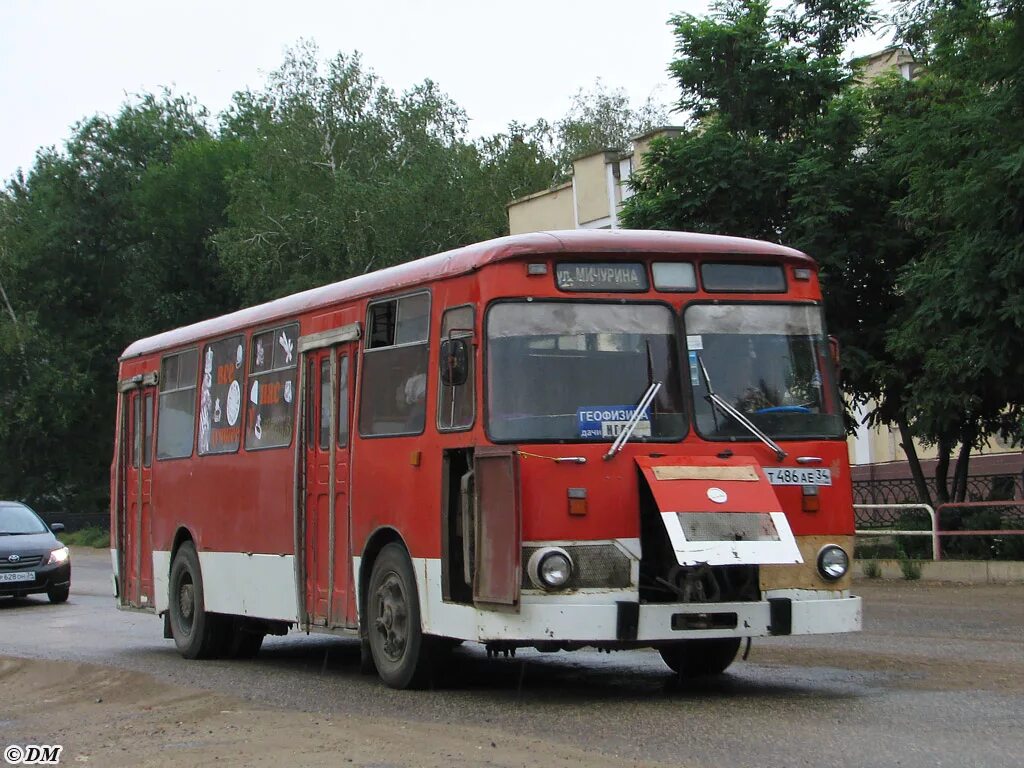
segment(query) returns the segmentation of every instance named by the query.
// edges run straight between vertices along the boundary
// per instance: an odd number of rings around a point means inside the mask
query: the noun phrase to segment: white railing
[[[918,503],[907,503],[903,504],[854,504],[854,509],[884,509],[907,510],[922,510],[928,512],[931,527],[930,531],[926,530],[867,529],[854,531],[859,536],[930,536],[932,543],[932,558],[935,562],[941,559],[941,551],[939,541],[938,517],[934,508],[928,504]]]

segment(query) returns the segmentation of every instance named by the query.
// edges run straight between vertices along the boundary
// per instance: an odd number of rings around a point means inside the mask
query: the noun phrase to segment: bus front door
[[[305,585],[306,611],[310,625],[332,627],[355,627],[355,619],[351,554],[349,486],[349,456],[352,386],[353,344],[347,343],[308,351],[305,356],[306,406],[305,454],[306,458],[305,527]]]
[[[121,458],[122,493],[123,503],[118,534],[119,568],[122,575],[122,604],[142,608],[153,605],[153,568],[151,548],[151,508],[154,408],[156,397],[156,387],[145,386],[131,389],[124,393],[125,410],[122,416],[123,422]]]

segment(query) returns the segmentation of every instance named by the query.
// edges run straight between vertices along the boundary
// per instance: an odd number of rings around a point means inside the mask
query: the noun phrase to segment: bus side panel
[[[153,560],[157,610],[166,610],[169,570],[172,563],[172,548],[178,531],[185,528],[195,544],[203,571],[206,605],[212,611],[275,618],[295,618],[293,507],[293,446],[267,450],[158,461],[154,473]],[[268,615],[265,606],[275,605],[271,613],[280,614],[283,601],[290,605],[288,616]],[[267,588],[274,585],[274,596],[268,599]]]

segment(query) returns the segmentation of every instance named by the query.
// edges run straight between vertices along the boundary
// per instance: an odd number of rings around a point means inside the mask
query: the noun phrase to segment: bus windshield
[[[494,441],[584,441],[611,442],[626,426],[636,407],[653,383],[662,382],[657,396],[641,415],[630,441],[672,441],[681,439],[686,429],[682,401],[674,317],[670,308],[659,304],[534,301],[497,303],[489,311],[487,321],[488,432]]]
[[[721,396],[769,436],[780,438],[814,437],[839,438],[844,435],[844,424],[820,307],[810,305],[727,304],[697,304],[686,308],[685,315],[690,383],[693,390],[697,431],[710,439],[755,439],[748,428],[709,400],[709,391]]]

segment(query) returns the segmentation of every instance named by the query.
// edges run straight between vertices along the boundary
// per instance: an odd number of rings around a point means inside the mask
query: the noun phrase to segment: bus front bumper
[[[607,604],[590,604],[524,603],[517,614],[477,610],[477,630],[464,638],[482,641],[558,641],[591,643],[603,646],[657,644],[668,641],[712,638],[843,633],[858,631],[862,628],[862,599],[856,596],[834,597],[822,599],[796,599],[781,595],[757,602],[700,604],[688,603],[660,604],[642,604],[632,601],[623,601]]]

